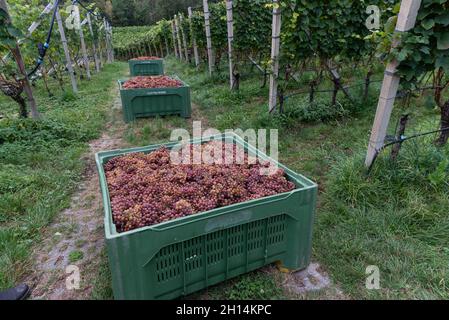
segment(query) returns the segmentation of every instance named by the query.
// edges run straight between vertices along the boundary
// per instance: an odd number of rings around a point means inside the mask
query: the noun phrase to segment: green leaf
[[[449,31],[448,31],[446,32],[445,32],[438,34],[437,39],[437,49],[440,50],[448,50],[449,48]]]
[[[9,34],[14,37],[18,39],[18,38],[23,37],[23,33],[18,29],[13,26],[8,26],[7,29]]]
[[[386,33],[392,33],[394,32],[397,21],[397,16],[392,16],[394,17],[390,17],[386,23],[384,28]]]
[[[445,13],[445,14],[439,16],[435,18],[435,22],[439,24],[441,24],[445,26],[448,26],[449,24],[449,13]]]
[[[421,46],[420,51],[427,55],[431,54],[430,53],[430,49],[427,47],[422,47]]]
[[[4,38],[1,40],[1,44],[6,46],[9,47],[14,47],[16,44],[16,40],[11,38]]]
[[[424,29],[428,30],[432,29],[435,25],[435,20],[431,19],[427,20],[425,20],[421,22],[421,26],[422,25]]]
[[[438,69],[442,67],[445,71],[447,73],[449,73],[449,56],[445,56],[447,57],[441,57],[437,59],[435,64],[435,68]]]
[[[1,9],[0,10],[0,17],[3,18],[7,18],[8,16],[8,15],[5,10]]]

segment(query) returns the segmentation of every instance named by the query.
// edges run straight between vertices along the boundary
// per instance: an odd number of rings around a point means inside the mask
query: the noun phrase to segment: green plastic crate
[[[315,183],[281,165],[290,180],[296,184],[297,189],[291,192],[233,205],[124,233],[118,233],[112,220],[110,200],[103,165],[113,158],[121,155],[138,152],[148,153],[158,149],[162,144],[141,148],[97,153],[96,157],[105,213],[105,233],[115,299],[172,299],[189,294],[275,262],[279,262],[286,268],[293,270],[305,269],[310,261],[312,232],[317,194],[317,187]],[[221,139],[243,146],[249,154],[256,155],[258,151],[233,133],[211,138],[216,140]],[[171,149],[177,143],[169,143],[164,145]],[[269,159],[265,154],[258,153],[264,159]],[[201,140],[193,140],[192,143],[201,143]]]
[[[138,118],[160,116],[178,114],[185,118],[190,118],[191,114],[191,108],[190,87],[183,82],[183,86],[176,88],[135,89],[131,89],[129,90],[123,89],[123,85],[126,80],[119,80],[120,91],[122,104],[124,121],[128,123]]]
[[[163,59],[159,59],[157,60],[129,60],[130,75],[133,76],[144,76],[163,75],[164,73],[164,63]]]

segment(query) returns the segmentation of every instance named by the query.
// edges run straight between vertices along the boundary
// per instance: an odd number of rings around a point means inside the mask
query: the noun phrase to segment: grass
[[[16,284],[28,271],[32,248],[41,241],[42,232],[58,213],[69,206],[71,196],[82,177],[84,163],[79,159],[87,150],[87,142],[100,136],[107,119],[107,111],[112,99],[111,90],[115,84],[114,79],[124,72],[125,64],[117,63],[105,67],[100,74],[95,74],[90,82],[84,81],[80,83],[80,92],[76,95],[67,90],[64,95],[54,82],[50,81],[50,89],[55,95],[51,98],[44,89],[41,80],[34,90],[42,119],[38,121],[17,119],[17,105],[5,96],[0,96],[0,112],[3,117],[0,121],[0,289],[8,288]]]
[[[323,197],[324,203],[318,219],[315,246],[316,255],[335,275],[344,290],[352,293],[352,297],[401,299],[405,298],[422,299],[449,299],[447,287],[449,248],[449,165],[445,164],[444,172],[439,173],[449,153],[449,148],[439,149],[432,146],[432,139],[423,139],[418,142],[408,144],[404,149],[397,163],[393,163],[386,157],[382,157],[376,164],[372,173],[367,178],[363,173],[361,153],[340,160],[329,172],[327,194]],[[377,265],[381,271],[381,291],[367,291],[359,279],[363,279],[367,265]],[[434,180],[433,176],[442,174],[442,180]]]
[[[278,284],[275,278],[270,275],[272,274],[259,271],[231,280],[225,285],[217,286],[213,287],[207,291],[206,298],[213,300],[219,300],[225,297],[230,300],[277,300],[286,298],[282,289]],[[204,295],[199,297],[205,299]]]
[[[83,259],[84,258],[84,254],[83,252],[79,250],[75,250],[75,251],[70,252],[69,257],[69,261],[70,263],[74,263],[79,261]]]

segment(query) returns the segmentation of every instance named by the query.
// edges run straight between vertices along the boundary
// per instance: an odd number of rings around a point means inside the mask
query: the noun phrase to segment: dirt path
[[[82,157],[86,164],[86,170],[78,189],[72,199],[70,208],[60,213],[52,224],[46,229],[43,244],[34,250],[33,257],[34,265],[30,272],[31,276],[25,281],[34,288],[30,299],[49,299],[53,300],[68,299],[87,299],[91,296],[92,286],[88,285],[96,275],[96,268],[101,261],[100,256],[104,247],[103,210],[98,178],[94,157],[96,152],[126,147],[126,143],[122,139],[123,133],[126,128],[120,117],[121,104],[117,88],[113,93],[115,97],[112,106],[113,114],[107,125],[106,130],[100,138],[90,143],[90,151]],[[71,265],[78,266],[81,279],[79,290],[67,290],[66,281],[73,271],[65,269]]]

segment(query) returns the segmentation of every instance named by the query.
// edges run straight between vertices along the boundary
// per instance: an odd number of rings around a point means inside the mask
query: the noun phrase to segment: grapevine
[[[131,59],[131,60],[136,61],[146,61],[157,60],[161,60],[161,58],[156,56],[141,56],[143,57],[139,57]]]

